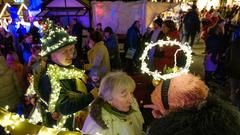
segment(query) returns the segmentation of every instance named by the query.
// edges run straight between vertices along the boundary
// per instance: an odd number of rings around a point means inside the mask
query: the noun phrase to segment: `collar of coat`
[[[133,110],[131,106],[130,109],[128,112],[124,112],[120,111],[113,107],[109,104],[106,102],[103,104],[103,108],[108,112],[114,115],[119,118],[124,118],[130,114],[136,111],[134,109]]]

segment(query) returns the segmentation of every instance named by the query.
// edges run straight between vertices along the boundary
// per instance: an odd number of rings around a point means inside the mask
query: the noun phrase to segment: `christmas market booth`
[[[91,13],[90,6],[90,2],[87,0],[48,0],[44,6],[43,4],[43,9],[37,16],[45,18],[51,18],[58,19],[58,21],[63,23],[64,27],[65,25],[69,25],[70,21],[73,18],[78,18],[78,19],[85,27],[89,27],[91,23],[91,16],[90,11]]]

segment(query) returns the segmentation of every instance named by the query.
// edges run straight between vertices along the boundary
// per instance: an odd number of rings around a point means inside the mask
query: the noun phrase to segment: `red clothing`
[[[179,49],[179,46],[165,46],[159,49],[162,49],[160,50],[164,52],[164,56],[162,57],[155,57],[154,59],[154,63],[155,69],[162,71],[163,71],[164,66],[166,65],[168,67],[172,67],[170,68],[174,67],[174,55],[177,49]],[[180,39],[180,35],[178,30],[177,30],[170,32],[166,34],[166,37],[168,37],[172,40],[175,40],[175,38],[178,42]],[[178,53],[177,57],[178,59],[181,55],[181,53]]]

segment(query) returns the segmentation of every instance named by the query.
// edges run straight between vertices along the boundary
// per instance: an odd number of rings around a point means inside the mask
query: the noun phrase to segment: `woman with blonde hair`
[[[91,134],[114,135],[140,135],[142,132],[143,118],[136,101],[132,94],[136,86],[134,80],[124,72],[114,72],[107,74],[103,79],[100,84],[99,92],[99,96],[95,99],[91,106],[90,114],[87,118],[84,124],[82,131],[87,134]]]

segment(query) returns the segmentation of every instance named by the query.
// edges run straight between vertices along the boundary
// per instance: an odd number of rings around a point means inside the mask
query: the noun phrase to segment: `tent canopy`
[[[48,1],[48,3],[46,5],[44,10],[37,15],[43,17],[56,16],[84,16],[90,9],[90,5],[88,1],[86,0],[50,0],[52,1]]]

